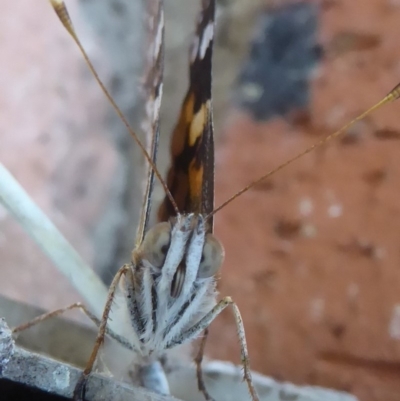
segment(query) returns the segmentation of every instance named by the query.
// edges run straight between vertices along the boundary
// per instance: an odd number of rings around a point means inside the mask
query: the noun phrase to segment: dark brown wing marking
[[[171,145],[172,166],[169,170],[167,178],[167,184],[181,212],[208,214],[213,210],[214,204],[214,146],[211,95],[211,82],[212,52],[214,33],[215,0],[203,0],[201,12],[198,19],[196,33],[190,51],[190,79],[189,88],[182,106],[178,122],[174,130]],[[159,209],[159,220],[164,221],[175,215],[175,211],[166,197]],[[212,230],[212,221],[210,221],[210,230]]]
[[[147,50],[145,62],[144,90],[144,94],[146,101],[146,115],[144,120],[142,126],[146,134],[146,141],[147,149],[155,165],[156,162],[159,139],[159,121],[160,107],[162,95],[163,75],[164,41],[164,25],[163,4],[163,0],[146,0],[146,34],[148,39],[146,45]],[[147,171],[142,210],[138,228],[136,241],[138,246],[142,242],[144,235],[147,230],[151,211],[151,201],[154,182],[154,171],[147,163]]]

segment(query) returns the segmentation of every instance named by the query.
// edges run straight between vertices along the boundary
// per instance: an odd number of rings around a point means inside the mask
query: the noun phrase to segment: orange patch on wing
[[[203,104],[200,109],[193,117],[191,121],[189,135],[189,144],[190,146],[194,146],[196,142],[197,139],[203,134],[206,122],[207,114],[207,104]]]
[[[193,116],[194,97],[191,92],[186,98],[180,115],[178,123],[173,133],[172,140],[172,154],[175,156],[179,155],[183,152],[185,145],[187,132],[187,128],[192,120]]]
[[[195,159],[190,163],[189,170],[189,192],[192,204],[194,211],[200,212],[201,208],[202,193],[203,179],[203,166],[201,165],[198,167],[195,166]]]

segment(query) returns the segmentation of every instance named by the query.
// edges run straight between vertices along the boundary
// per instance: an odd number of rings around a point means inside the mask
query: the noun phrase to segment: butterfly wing
[[[214,34],[215,0],[202,0],[202,8],[197,23],[195,36],[190,51],[190,75],[189,88],[182,106],[179,119],[172,136],[171,149],[172,164],[168,172],[167,183],[181,213],[199,213],[206,215],[212,211],[214,206],[214,146],[212,112],[211,95],[211,81],[212,53]],[[160,221],[165,221],[176,214],[169,200],[166,197],[160,207],[158,215]],[[212,220],[209,228],[212,232]]]
[[[164,41],[164,25],[163,0],[146,0],[146,33],[147,41],[146,45],[145,72],[143,81],[144,97],[146,99],[145,108],[145,118],[142,123],[142,127],[146,134],[146,143],[147,149],[155,165],[156,161],[159,139],[159,123],[160,107],[162,95],[163,77]],[[142,242],[144,235],[148,228],[151,211],[151,202],[154,183],[154,171],[147,162],[147,168],[146,179],[144,183],[144,195],[140,221],[138,226],[137,237],[137,246]]]

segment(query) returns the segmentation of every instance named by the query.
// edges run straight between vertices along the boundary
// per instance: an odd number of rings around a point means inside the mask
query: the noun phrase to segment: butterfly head
[[[196,280],[211,278],[217,274],[223,262],[224,252],[222,245],[213,234],[207,232],[207,227],[203,217],[198,214],[181,214],[166,222],[158,223],[146,233],[144,240],[135,254],[140,257],[141,265],[149,267],[155,275],[161,274],[169,278],[171,297],[176,298],[184,292],[190,292],[193,285]]]

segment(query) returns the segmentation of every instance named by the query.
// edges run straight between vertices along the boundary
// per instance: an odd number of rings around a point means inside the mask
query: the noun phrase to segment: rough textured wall
[[[228,206],[216,216],[216,229],[227,250],[220,293],[232,295],[240,307],[246,328],[253,368],[281,379],[335,387],[355,393],[362,400],[399,400],[400,326],[400,254],[399,242],[400,226],[399,187],[400,171],[398,161],[400,131],[399,114],[400,104],[395,102],[352,128],[344,138],[321,148],[257,186]],[[400,52],[398,47],[400,8],[396,2],[377,0],[323,1],[320,16],[320,39],[325,52],[325,58],[313,82],[311,109],[291,125],[280,120],[267,123],[256,123],[240,112],[232,112],[219,146],[217,177],[217,204],[255,178],[281,163],[315,141],[320,135],[330,133],[385,95],[399,80]],[[240,361],[232,315],[227,312],[213,325],[209,351],[214,356]]]

